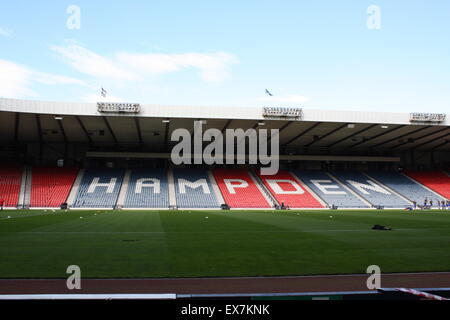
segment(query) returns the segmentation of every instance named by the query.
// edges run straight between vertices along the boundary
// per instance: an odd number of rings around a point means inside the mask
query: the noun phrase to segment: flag
[[[107,91],[103,88],[101,88],[101,95],[104,97],[106,97],[107,93]]]
[[[265,93],[269,95],[269,96],[273,96],[273,94],[271,92],[270,93],[268,89],[265,89]]]

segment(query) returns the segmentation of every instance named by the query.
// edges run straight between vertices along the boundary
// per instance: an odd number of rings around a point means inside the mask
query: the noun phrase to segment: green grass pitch
[[[410,212],[389,210],[371,211],[161,211],[55,211],[0,211],[0,278],[67,278],[66,270],[69,265],[80,265],[83,277],[92,278],[204,277],[225,276],[275,276],[327,274],[365,273],[367,266],[375,264],[381,267],[382,272],[450,271],[450,211],[434,212]],[[392,227],[394,231],[375,231],[370,229],[375,223]]]

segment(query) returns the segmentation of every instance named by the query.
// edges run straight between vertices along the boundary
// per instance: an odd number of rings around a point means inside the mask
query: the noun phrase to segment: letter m
[[[210,192],[208,184],[206,179],[200,179],[196,181],[192,182],[185,179],[180,178],[178,181],[178,186],[181,194],[186,194],[186,187],[188,187],[192,189],[202,188],[204,194],[210,194]]]

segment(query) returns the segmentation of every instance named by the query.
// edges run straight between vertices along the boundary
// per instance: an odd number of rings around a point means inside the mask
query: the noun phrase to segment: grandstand
[[[366,200],[358,195],[341,183],[329,173],[317,171],[295,171],[296,175],[301,178],[304,182],[330,206],[335,206],[343,208],[366,208],[371,207],[371,204]]]
[[[59,298],[63,285],[48,279],[64,279],[68,265],[82,265],[84,286],[80,293],[111,293],[111,288],[117,288],[117,292],[155,294],[171,292],[172,296],[217,297],[227,293],[240,298],[244,292],[249,296],[304,297],[307,291],[320,293],[341,291],[359,298],[367,284],[364,274],[371,263],[383,266],[383,283],[421,288],[445,289],[443,294],[448,295],[449,229],[447,210],[450,198],[450,123],[445,115],[353,112],[335,112],[282,107],[228,108],[147,105],[123,103],[68,103],[0,99],[0,196],[6,209],[0,214],[1,254],[9,259],[0,259],[0,294],[27,294],[37,283],[29,279],[42,279],[43,286],[35,290]],[[227,136],[225,146],[229,147],[228,132],[241,130],[245,134],[232,138],[233,154],[200,153],[210,147],[206,132]],[[172,153],[179,141],[171,141],[176,129],[181,129],[193,154],[183,155],[184,163],[175,162]],[[256,163],[250,161],[255,154],[249,137],[258,137],[268,129],[270,156],[258,154]],[[389,224],[395,232],[373,231],[374,224]],[[274,164],[261,159],[275,161],[279,170],[269,175],[260,170]],[[279,141],[278,155],[272,148]],[[259,139],[258,152],[265,148]],[[375,290],[364,293],[377,296]],[[243,145],[245,154],[237,153]],[[216,163],[206,162],[215,157]]]
[[[415,171],[407,171],[407,175],[418,182],[422,184],[426,187],[430,189],[444,197],[450,198],[450,177],[446,173],[437,171],[429,171],[425,172]]]
[[[31,190],[30,207],[35,208],[58,207],[66,201],[77,176],[78,169],[74,168],[42,167],[32,167],[31,186]]]
[[[450,300],[450,46],[447,41],[450,24],[450,1],[150,1],[3,1],[0,9],[0,306],[11,304],[13,316],[24,310],[43,315],[38,309],[73,301],[69,312],[91,313],[73,304],[98,301],[103,307],[96,310],[118,314],[115,301],[123,308],[125,302],[141,301],[147,316],[166,319],[285,319],[308,314],[309,301],[393,300]],[[347,303],[330,303],[330,307],[349,308],[338,315],[366,317]],[[333,309],[311,303],[313,317]],[[402,315],[415,309],[395,303]],[[428,304],[432,314],[437,314],[437,304]],[[139,302],[124,311],[130,316]],[[19,302],[33,305],[27,308],[16,307]]]
[[[438,193],[434,192],[425,185],[421,185],[404,174],[392,172],[369,172],[368,175],[370,178],[375,179],[381,183],[388,187],[395,192],[404,199],[409,201],[418,203],[422,202],[427,199],[443,201],[446,199]],[[429,171],[427,174],[432,175]]]
[[[65,202],[70,208],[137,209],[167,209],[171,208],[210,209],[220,209],[222,204],[227,204],[233,209],[265,209],[283,206],[292,209],[311,209],[336,208],[355,209],[384,207],[401,209],[423,203],[425,199],[434,201],[436,208],[438,201],[449,200],[434,189],[445,193],[446,188],[421,184],[398,172],[378,172],[372,171],[367,173],[351,171],[345,172],[301,171],[291,172],[282,170],[274,176],[254,175],[254,172],[240,169],[177,169],[173,170],[157,169],[134,169],[127,171],[119,169],[88,169],[33,167],[28,178],[31,182],[31,191],[26,196],[26,185],[21,185],[22,175],[27,175],[27,170],[18,167],[2,166],[2,185],[1,194],[5,196],[6,207],[19,207],[19,198],[24,198],[22,207],[33,208],[58,208]],[[81,182],[78,186],[74,183],[77,179]]]
[[[211,176],[207,169],[176,169],[174,172],[174,181],[176,193],[176,206],[180,208],[218,208],[220,205],[217,199],[217,196],[213,187],[214,181],[211,181]]]
[[[302,208],[307,209],[340,208],[404,208],[430,200],[435,203],[448,200],[450,196],[450,177],[443,170],[448,170],[450,149],[450,122],[444,117],[426,117],[422,120],[415,114],[387,113],[329,112],[296,108],[293,117],[277,113],[279,108],[232,108],[214,108],[148,105],[133,104],[130,110],[101,110],[101,105],[0,99],[0,197],[5,199],[5,206],[12,208],[56,208],[66,202],[69,208],[148,209],[220,209],[225,204],[232,209]],[[277,174],[268,176],[261,174],[258,165],[238,164],[175,166],[170,159],[170,153],[175,143],[170,138],[175,129],[186,128],[194,135],[194,121],[200,120],[204,130],[215,128],[221,131],[240,128],[244,130],[279,129],[280,169]],[[122,104],[110,104],[118,108]]]
[[[167,175],[163,169],[133,169],[129,175],[128,181],[124,181],[124,186],[127,186],[127,190],[123,191],[126,195],[123,204],[124,208],[169,208],[169,197],[168,180]],[[121,204],[119,201],[119,207]]]
[[[224,199],[229,206],[233,208],[271,208],[274,204],[263,191],[261,185],[258,185],[255,179],[251,173],[245,170],[239,169],[214,169],[214,175]]]
[[[124,171],[120,169],[87,169],[84,173],[74,202],[72,207],[79,208],[106,208],[113,209],[118,201],[118,196],[121,188],[124,175]]]
[[[374,207],[381,206],[394,208],[405,207],[412,204],[411,202],[390,190],[385,186],[372,180],[362,172],[350,171],[345,172],[339,171],[334,174],[334,176],[368,202]]]
[[[5,200],[4,207],[16,207],[19,202],[19,194],[21,186],[22,180],[22,167],[15,165],[4,165],[0,167],[0,198]]]

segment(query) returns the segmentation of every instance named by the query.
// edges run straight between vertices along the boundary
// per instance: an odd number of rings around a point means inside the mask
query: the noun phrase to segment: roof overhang
[[[53,143],[65,143],[76,142],[94,144],[116,144],[147,146],[156,152],[165,151],[171,143],[170,136],[175,129],[184,128],[193,133],[194,120],[204,120],[203,130],[214,128],[223,131],[227,129],[278,129],[280,145],[286,154],[305,154],[311,151],[324,153],[337,154],[344,152],[348,154],[359,153],[364,154],[401,152],[407,150],[430,151],[450,151],[450,124],[448,118],[439,123],[427,122],[411,122],[410,114],[404,113],[337,111],[302,109],[302,117],[294,119],[273,119],[264,117],[263,107],[223,107],[140,105],[140,113],[119,113],[115,114],[99,112],[95,103],[50,102],[9,99],[0,99],[0,141],[5,143],[26,142]]]

